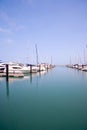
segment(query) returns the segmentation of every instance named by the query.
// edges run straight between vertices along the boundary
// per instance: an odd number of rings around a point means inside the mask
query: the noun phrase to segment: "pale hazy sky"
[[[87,50],[86,46],[87,42],[87,0],[0,0],[0,60],[5,61],[16,61],[32,63],[36,63],[36,55],[35,44],[37,44],[38,52],[39,62],[46,62],[50,63],[51,61],[51,57],[54,64],[65,64],[69,63],[70,56],[73,63],[76,62],[83,62],[84,58],[83,54],[85,49],[85,58],[87,55]]]

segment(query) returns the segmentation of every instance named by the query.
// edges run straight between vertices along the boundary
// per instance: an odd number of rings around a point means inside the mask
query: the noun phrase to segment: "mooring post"
[[[8,72],[8,64],[6,64],[6,80],[8,83],[8,75],[9,77]]]
[[[32,83],[32,65],[30,65],[30,83]]]
[[[30,73],[32,73],[32,65],[30,65]]]
[[[39,73],[41,70],[41,65],[39,63]]]
[[[47,71],[48,73],[48,64],[46,69]]]

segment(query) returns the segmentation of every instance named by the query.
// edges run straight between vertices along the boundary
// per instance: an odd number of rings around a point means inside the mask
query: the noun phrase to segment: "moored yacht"
[[[39,65],[38,64],[39,70],[40,71],[46,71],[46,68],[44,64],[43,63]]]
[[[83,65],[82,71],[87,71],[87,65]]]
[[[30,72],[30,67],[28,67],[23,64],[21,64],[13,62],[9,62],[8,64],[9,66],[8,71],[9,69],[9,73],[21,73],[25,74]],[[6,71],[6,67],[4,71],[5,73]]]
[[[0,73],[3,73],[5,68],[5,64],[2,62],[0,62]]]

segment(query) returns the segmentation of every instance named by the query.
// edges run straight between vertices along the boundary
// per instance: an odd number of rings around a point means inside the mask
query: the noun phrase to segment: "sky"
[[[86,44],[87,46],[87,0],[0,0],[0,60],[5,61],[3,62],[15,61],[25,63],[31,63],[36,64],[36,50],[35,45],[37,45],[38,55],[38,59],[39,63],[47,63],[60,64],[77,63],[81,63],[86,62],[87,54],[87,49]]]

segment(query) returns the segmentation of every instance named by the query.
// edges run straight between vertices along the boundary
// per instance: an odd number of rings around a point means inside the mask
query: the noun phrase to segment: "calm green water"
[[[51,70],[44,74],[40,74],[32,75],[32,77],[28,76],[24,78],[20,79],[16,78],[11,78],[10,77],[8,85],[7,83],[6,85],[5,78],[0,78],[0,130],[87,130],[87,74],[86,72],[78,71],[71,69],[62,67],[58,67]]]

